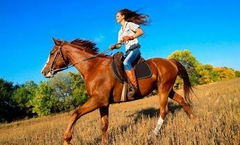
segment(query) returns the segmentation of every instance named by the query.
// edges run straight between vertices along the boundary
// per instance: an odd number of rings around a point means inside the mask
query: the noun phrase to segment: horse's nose
[[[41,74],[45,76],[46,76],[47,72],[45,69],[45,67],[43,67],[42,71],[41,69]]]
[[[47,74],[43,72],[45,71],[41,71],[41,74],[44,76]]]

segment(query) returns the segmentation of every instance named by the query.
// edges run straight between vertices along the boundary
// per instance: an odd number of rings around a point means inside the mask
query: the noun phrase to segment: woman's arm
[[[142,33],[144,33],[142,29],[138,27],[135,32],[132,36],[125,36],[121,39],[123,39],[123,42],[128,42],[126,41],[132,40],[139,37],[140,36],[144,34]]]
[[[134,35],[133,36],[132,34],[133,38],[138,38],[139,36],[143,35],[144,32],[143,31],[139,26],[136,30]]]

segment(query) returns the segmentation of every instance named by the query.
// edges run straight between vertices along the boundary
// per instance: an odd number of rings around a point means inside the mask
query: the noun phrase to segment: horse
[[[111,56],[100,53],[94,42],[88,40],[78,39],[69,42],[52,38],[55,45],[51,51],[47,61],[41,72],[45,78],[49,78],[54,77],[55,74],[68,68],[73,66],[78,70],[84,81],[89,98],[88,101],[74,111],[71,116],[65,133],[63,138],[64,140],[64,144],[70,144],[74,128],[74,125],[78,119],[84,115],[93,111],[99,108],[102,134],[101,140],[101,144],[108,144],[108,135],[107,131],[108,127],[109,108],[110,104],[121,102],[121,95],[123,88],[123,83],[120,82],[113,73],[110,65],[112,60]],[[174,59],[154,58],[146,60],[152,72],[151,77],[139,80],[138,79],[139,90],[141,94],[141,98],[149,94],[156,89],[158,90],[159,102],[160,107],[159,109],[160,115],[155,128],[152,132],[153,135],[158,135],[164,120],[168,112],[167,101],[168,103],[168,97],[179,103],[190,118],[194,116],[190,108],[191,102],[191,93],[193,93],[192,86],[187,72],[183,65],[178,61]],[[183,79],[184,87],[183,86],[184,94],[184,98],[173,90],[177,76]],[[140,99],[138,97],[134,100]]]

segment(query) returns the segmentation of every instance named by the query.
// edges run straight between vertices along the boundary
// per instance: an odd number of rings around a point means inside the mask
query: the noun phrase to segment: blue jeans
[[[124,69],[127,70],[131,70],[133,67],[134,60],[135,62],[138,57],[139,59],[140,53],[140,52],[139,48],[134,48],[136,49],[133,49],[127,52],[126,56],[123,62],[124,65]]]

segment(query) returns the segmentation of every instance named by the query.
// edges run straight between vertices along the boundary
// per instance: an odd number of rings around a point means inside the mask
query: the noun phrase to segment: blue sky
[[[0,77],[19,85],[31,80],[37,83],[46,80],[40,72],[47,59],[49,52],[53,47],[52,37],[63,40],[70,41],[77,38],[87,39],[96,42],[101,51],[106,50],[109,46],[117,41],[117,35],[120,25],[116,23],[115,16],[117,11],[123,8],[128,8],[134,10],[141,9],[140,12],[150,15],[151,22],[149,26],[141,26],[145,33],[140,39],[142,56],[147,59],[153,57],[161,57],[166,58],[175,51],[188,49],[202,65],[210,64],[216,67],[228,67],[236,70],[240,70],[240,35],[240,12],[239,8],[240,4],[240,0],[220,0],[216,1],[206,0],[186,0],[180,1],[176,0],[166,1],[160,1],[156,0],[152,2],[142,0],[134,1],[124,0],[120,1],[100,0],[89,0],[85,1],[77,0],[0,0],[0,57],[1,61],[0,66]],[[117,51],[125,51],[124,47]],[[69,71],[76,71],[74,68]]]

